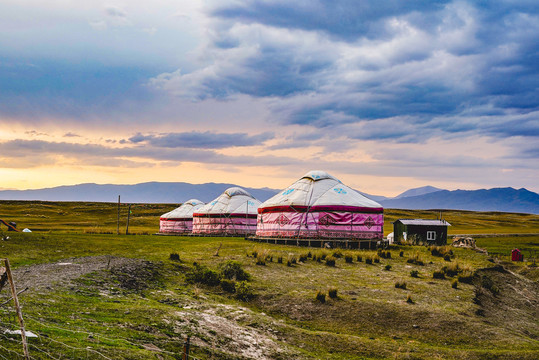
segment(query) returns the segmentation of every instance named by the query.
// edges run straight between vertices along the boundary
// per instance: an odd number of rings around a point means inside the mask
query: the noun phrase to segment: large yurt
[[[272,238],[291,238],[365,240],[377,240],[383,238],[383,209],[381,205],[340,182],[341,181],[324,171],[310,171],[294,183],[273,197],[261,204],[258,211],[257,237]]]
[[[257,210],[261,202],[253,197],[250,193],[243,189],[238,187],[231,187],[222,193],[219,197],[197,210],[193,215],[193,234],[208,235],[213,235],[217,236],[222,235],[246,235],[255,233],[257,224]]]
[[[195,199],[190,199],[182,204],[181,206],[160,216],[160,233],[185,234],[191,233],[193,225],[193,212],[205,205],[202,201]]]

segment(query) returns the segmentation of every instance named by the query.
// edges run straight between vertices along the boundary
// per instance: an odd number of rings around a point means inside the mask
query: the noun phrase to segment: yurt
[[[181,206],[160,216],[160,233],[165,233],[186,234],[191,233],[193,225],[193,212],[205,205],[202,201],[195,199],[190,199],[182,204]]]
[[[250,193],[243,189],[238,187],[231,187],[222,193],[219,197],[197,210],[193,215],[193,234],[208,235],[246,235],[255,233],[257,224],[257,210],[261,202],[253,197]]]
[[[383,209],[381,205],[343,184],[338,179],[323,171],[310,171],[290,186],[260,205],[258,212],[257,237],[270,238],[291,238],[365,240],[375,241],[383,238]]]

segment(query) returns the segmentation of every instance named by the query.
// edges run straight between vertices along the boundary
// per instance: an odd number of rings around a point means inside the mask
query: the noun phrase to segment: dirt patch
[[[118,269],[117,273],[119,277],[126,272],[125,269],[132,269],[140,267],[144,260],[119,257],[109,256],[93,256],[89,257],[70,258],[51,263],[33,265],[20,267],[14,270],[13,274],[17,289],[29,288],[29,290],[45,290],[72,285],[74,280],[90,273],[102,270],[109,270]]]
[[[507,270],[501,266],[496,266],[491,268],[481,269],[477,271],[474,278],[475,294],[474,302],[479,305],[478,314],[484,317],[484,320],[488,323],[502,327],[534,339],[539,339],[539,284],[524,277]]]

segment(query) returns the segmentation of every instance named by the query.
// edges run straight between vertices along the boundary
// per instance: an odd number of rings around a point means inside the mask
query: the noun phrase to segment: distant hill
[[[445,189],[442,189],[430,186],[423,186],[425,187],[421,187],[408,190],[395,197],[395,199],[403,198],[406,197],[419,196],[434,192],[440,191]]]
[[[0,190],[0,200],[24,200],[116,202],[120,194],[122,203],[181,203],[191,198],[195,198],[205,202],[211,201],[228,188],[237,185],[222,183],[191,184],[180,182],[149,182],[133,185],[101,185],[91,183],[32,190]],[[430,186],[426,186],[421,188],[411,189],[393,198],[389,198],[361,193],[387,208],[414,209],[452,209],[482,211],[495,211],[529,213],[539,214],[539,194],[524,189],[500,188],[464,191],[460,190],[453,191],[441,190]],[[244,188],[259,200],[263,202],[276,194],[280,190],[267,188]]]
[[[457,190],[453,191],[443,190],[429,193],[422,195],[391,199],[380,201],[383,206],[387,208],[416,209],[451,209],[481,211],[494,211],[528,213],[539,214],[539,194],[535,193],[523,188],[519,189],[509,188],[492,188],[494,189],[468,190]]]
[[[237,185],[222,183],[193,184],[180,182],[148,182],[132,185],[102,185],[90,183],[33,190],[6,190],[0,191],[0,200],[32,200],[55,201],[84,201],[107,202],[116,202],[120,194],[122,203],[181,203],[192,198],[207,202],[211,201],[228,188]],[[278,190],[263,188],[258,189],[245,187],[254,197],[261,201],[265,201],[276,194]]]

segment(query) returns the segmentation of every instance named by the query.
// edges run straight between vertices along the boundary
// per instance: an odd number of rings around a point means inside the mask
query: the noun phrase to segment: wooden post
[[[10,267],[9,260],[8,259],[4,259],[6,271],[11,287],[12,296],[16,310],[19,322],[21,329],[21,335],[23,346],[24,357],[28,360],[30,359],[26,337],[23,317],[18,300],[17,293],[14,281],[12,275]]]
[[[120,233],[120,204],[121,206],[120,199],[120,195],[118,196],[118,200],[117,217],[117,235],[121,234]]]
[[[130,219],[131,209],[132,204],[129,204],[128,211],[127,221],[126,228],[126,235],[130,234],[129,233],[129,223]]]
[[[189,359],[190,341],[190,336],[187,336],[187,337],[184,343],[184,349],[183,360],[187,360]]]

